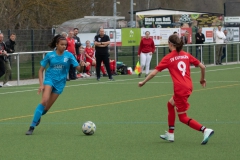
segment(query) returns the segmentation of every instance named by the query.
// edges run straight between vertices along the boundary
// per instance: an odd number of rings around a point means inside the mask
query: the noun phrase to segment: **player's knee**
[[[187,114],[185,113],[181,114],[178,114],[179,120],[181,122],[185,124],[188,124],[191,119],[185,115]]]

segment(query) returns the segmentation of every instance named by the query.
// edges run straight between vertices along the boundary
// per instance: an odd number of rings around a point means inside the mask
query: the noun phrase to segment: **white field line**
[[[123,82],[137,80],[142,80],[142,78],[131,78],[133,79],[129,79],[117,80],[113,81],[97,82],[91,83],[81,84],[71,85],[67,85],[66,88],[71,87],[83,86],[92,85],[107,84],[118,82]],[[27,92],[36,91],[39,89],[34,89],[30,90],[26,90],[18,91],[8,92],[0,93],[0,95],[12,94],[17,93],[22,93]],[[240,67],[235,67],[231,68],[220,69],[210,70],[206,70],[206,72],[210,72],[223,71],[236,69],[240,69]],[[171,75],[162,75],[158,76],[155,76],[159,78],[160,77],[168,77]],[[191,72],[191,74],[200,73],[200,71],[196,71],[198,72]],[[215,81],[220,83],[222,81]],[[228,82],[232,82],[234,81],[230,81]],[[235,81],[238,82],[240,81]],[[225,82],[224,80],[223,82]],[[154,83],[153,81],[152,83]]]

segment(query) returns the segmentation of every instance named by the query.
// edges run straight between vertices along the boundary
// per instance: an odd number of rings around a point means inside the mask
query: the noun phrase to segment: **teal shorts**
[[[52,80],[46,79],[45,79],[43,84],[46,85],[53,87],[52,88],[52,93],[55,93],[60,95],[62,93],[65,86],[65,84],[60,82],[56,83],[53,83]]]

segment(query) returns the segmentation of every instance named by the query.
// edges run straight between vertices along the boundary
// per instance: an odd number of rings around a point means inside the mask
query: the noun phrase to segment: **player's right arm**
[[[157,75],[157,74],[159,71],[155,69],[156,70],[154,70],[146,77],[144,81],[140,82],[139,83],[139,87],[141,87],[147,82]]]
[[[43,66],[41,66],[38,73],[39,77],[39,83],[40,85],[38,90],[38,94],[39,94],[44,90],[43,79],[43,73],[45,69]]]
[[[169,61],[169,60],[168,56],[165,56],[156,67],[145,79],[144,81],[140,82],[139,82],[138,86],[141,87],[147,82],[157,75],[158,72],[160,72],[168,67]]]
[[[39,79],[39,85],[40,85],[38,90],[38,94],[39,94],[44,90],[43,79],[43,75],[45,68],[47,65],[48,63],[49,65],[49,55],[52,53],[47,53],[42,61],[40,62],[41,66],[38,73]]]

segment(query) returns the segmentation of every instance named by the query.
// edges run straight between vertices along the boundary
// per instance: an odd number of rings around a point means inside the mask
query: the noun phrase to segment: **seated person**
[[[92,62],[94,62],[90,65],[95,66],[96,66],[96,62],[95,53],[95,47],[93,44],[92,49],[94,61],[93,60],[92,58]],[[102,73],[104,77],[107,77],[108,75],[106,73],[103,62],[101,64],[101,68],[100,68]],[[90,58],[89,60],[86,60],[90,62],[91,62]],[[87,46],[87,42],[88,42],[87,40],[86,44]],[[89,43],[90,45],[90,40]],[[87,58],[87,55],[86,56]]]
[[[115,72],[116,68],[116,64],[115,60],[113,60],[109,59],[110,64],[110,68],[112,75],[113,75],[117,74]]]
[[[90,66],[95,66],[96,64],[96,60],[94,50],[91,46],[90,42],[88,39],[86,42],[85,54],[86,58],[86,62],[88,62],[92,65]]]
[[[77,55],[77,60],[81,68],[81,72],[80,74],[82,75],[79,75],[83,78],[85,77],[89,77],[91,76],[86,73],[89,73],[90,67],[90,63],[88,62],[86,62],[86,57],[84,52],[84,48],[80,47],[80,54]]]

